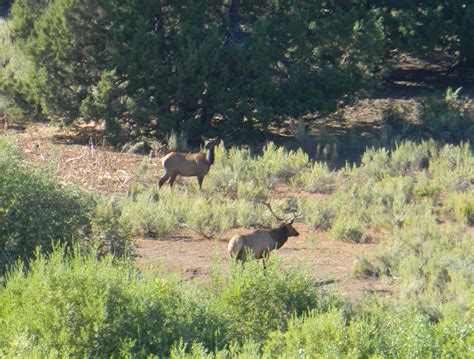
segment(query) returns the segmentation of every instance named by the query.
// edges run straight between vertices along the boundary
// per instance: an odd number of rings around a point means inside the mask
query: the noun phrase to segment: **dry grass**
[[[88,145],[77,144],[78,133],[73,130],[56,128],[48,124],[36,124],[32,126],[27,126],[25,130],[15,133],[15,140],[30,162],[42,166],[54,166],[53,171],[60,177],[64,183],[77,185],[89,192],[114,193],[118,192],[124,193],[132,182],[145,181],[147,186],[153,184],[160,172],[161,167],[157,158],[151,158],[149,162],[149,173],[157,175],[144,178],[140,178],[135,172],[146,156],[117,152],[105,146],[97,145],[91,140]],[[16,132],[15,127],[10,126],[10,133]]]

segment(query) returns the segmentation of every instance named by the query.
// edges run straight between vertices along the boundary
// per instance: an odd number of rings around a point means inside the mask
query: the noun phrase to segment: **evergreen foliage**
[[[426,53],[438,46],[459,59],[459,64],[470,65],[474,62],[473,5],[463,0],[411,1],[380,0],[376,1],[278,1],[202,0],[165,2],[129,0],[121,2],[109,0],[16,0],[10,11],[15,45],[21,50],[22,76],[18,76],[18,60],[9,61],[1,71],[1,92],[26,114],[56,118],[70,124],[78,119],[104,121],[110,142],[124,142],[126,137],[157,136],[162,138],[173,130],[179,133],[188,133],[195,142],[202,133],[217,132],[230,136],[255,136],[263,133],[270,126],[280,126],[287,117],[298,118],[308,113],[332,111],[340,101],[349,101],[359,94],[368,93],[373,89],[381,75],[387,74],[390,50],[412,51]]]
[[[241,135],[257,133],[289,116],[300,116],[311,111],[325,111],[334,109],[337,102],[373,85],[376,65],[385,52],[385,36],[378,12],[327,4],[323,1],[242,2],[238,1],[182,1],[172,2],[131,0],[123,2],[97,0],[77,1],[64,0],[44,1],[17,0],[11,10],[13,33],[18,45],[35,68],[24,82],[7,75],[2,88],[22,107],[21,101],[28,97],[32,110],[70,123],[80,118],[87,120],[104,120],[110,137],[120,142],[122,135],[152,135],[184,131],[196,137],[214,125],[214,131]]]

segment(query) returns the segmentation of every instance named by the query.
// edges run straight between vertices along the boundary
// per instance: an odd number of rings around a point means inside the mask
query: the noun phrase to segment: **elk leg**
[[[197,178],[199,186],[199,189],[202,190],[202,185],[204,177],[205,176],[198,176]]]
[[[264,254],[263,252],[260,258],[262,259],[262,265],[264,272],[266,269],[267,263],[268,257],[269,259],[269,254],[268,252],[264,252]]]
[[[165,172],[165,174],[160,179],[158,183],[159,190],[161,188],[163,184],[167,181],[170,176],[169,174]]]
[[[243,262],[245,261],[246,257],[245,249],[243,248],[237,253],[236,258],[237,260]]]
[[[170,178],[168,183],[170,187],[172,187],[177,176],[178,175],[172,175]]]

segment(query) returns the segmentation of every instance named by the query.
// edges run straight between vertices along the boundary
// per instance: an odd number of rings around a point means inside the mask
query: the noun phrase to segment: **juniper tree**
[[[280,126],[287,117],[298,117],[310,112],[333,110],[339,101],[352,99],[360,89],[370,89],[373,84],[378,65],[387,48],[379,10],[350,5],[351,1],[338,4],[321,1],[256,1],[194,0],[168,1],[56,0],[45,1],[19,0],[14,3],[11,13],[14,35],[33,68],[26,81],[11,80],[3,86],[17,102],[34,102],[33,108],[51,117],[70,122],[80,119],[105,121],[110,136],[120,139],[123,134],[133,136],[165,134],[172,129],[187,131],[197,137],[204,132],[223,132],[228,135],[251,135],[265,131],[270,125]]]

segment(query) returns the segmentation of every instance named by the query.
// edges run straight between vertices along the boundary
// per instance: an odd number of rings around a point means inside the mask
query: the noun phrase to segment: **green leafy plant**
[[[473,107],[471,101],[468,97],[460,97],[461,87],[454,91],[449,87],[443,97],[430,97],[424,101],[422,111],[421,118],[423,126],[433,138],[439,139],[449,143],[458,143],[461,141],[471,140],[473,139],[466,136],[474,132],[474,119],[469,111],[465,111],[465,108]]]
[[[0,185],[2,216],[0,223],[0,247],[3,254],[0,260],[0,271],[4,270],[6,266],[14,263],[19,258],[26,260],[32,256],[37,246],[41,246],[43,251],[49,251],[54,243],[59,242],[71,245],[74,240],[81,240],[89,236],[91,229],[90,217],[92,216],[94,207],[91,198],[87,197],[77,188],[61,185],[57,179],[49,173],[34,167],[26,165],[22,160],[21,155],[9,139],[0,139]]]
[[[159,277],[139,273],[129,260],[115,260],[109,255],[98,261],[95,255],[81,256],[76,253],[66,254],[61,246],[47,257],[38,254],[37,259],[31,262],[29,272],[25,275],[21,266],[8,274],[5,284],[0,290],[0,320],[9,325],[0,327],[0,352],[2,356],[90,356],[94,357],[168,355],[172,344],[182,338],[188,342],[195,341],[204,342],[212,349],[214,331],[218,328],[219,320],[206,310],[193,293],[171,277]]]
[[[363,228],[359,220],[349,217],[343,215],[339,215],[335,220],[331,228],[331,235],[333,239],[352,242],[359,243],[370,242],[370,237],[364,233]]]
[[[318,296],[315,285],[311,278],[295,270],[287,271],[281,271],[271,259],[270,264],[264,272],[257,261],[253,261],[246,263],[244,270],[237,264],[233,265],[228,279],[221,285],[216,286],[217,295],[212,303],[220,309],[228,325],[227,340],[243,343],[247,340],[252,339],[259,341],[267,337],[270,332],[278,328],[284,328],[288,319],[295,315],[300,315],[318,305]]]
[[[458,221],[465,224],[470,225],[474,225],[474,191],[472,188],[470,191],[458,193],[453,193],[449,195],[445,202],[444,208],[447,213],[452,216]]]
[[[296,187],[301,188],[309,192],[327,193],[331,193],[334,189],[336,184],[337,178],[337,174],[329,170],[327,163],[321,162],[316,162],[311,165],[310,170],[303,170],[299,175],[294,178],[293,182]]]

